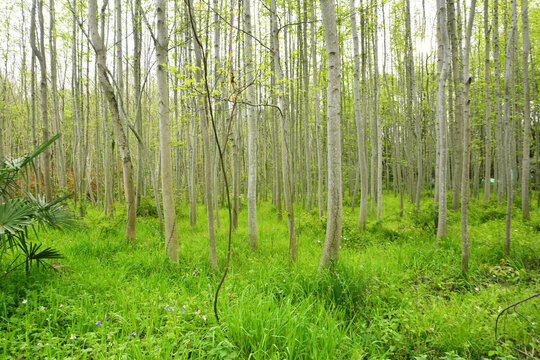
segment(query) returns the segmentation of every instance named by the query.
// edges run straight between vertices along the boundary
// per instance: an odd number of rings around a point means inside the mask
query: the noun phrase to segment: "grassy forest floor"
[[[186,359],[190,358],[247,359],[445,359],[520,358],[520,353],[507,346],[499,345],[495,338],[495,318],[503,308],[540,290],[540,210],[534,206],[529,222],[522,222],[519,202],[515,203],[512,236],[512,255],[504,255],[504,205],[471,203],[470,220],[471,261],[468,280],[460,272],[460,235],[459,212],[449,211],[449,236],[436,248],[432,199],[426,199],[418,213],[407,203],[403,218],[398,217],[399,201],[392,195],[385,195],[382,221],[370,216],[366,232],[356,231],[357,212],[345,206],[340,260],[334,272],[318,275],[317,268],[324,240],[325,219],[319,219],[315,211],[310,213],[297,209],[298,260],[289,264],[286,220],[278,223],[275,208],[269,203],[260,204],[258,210],[259,250],[253,254],[248,244],[246,208],[241,213],[238,230],[233,234],[233,250],[229,275],[220,294],[219,308],[222,324],[217,324],[213,314],[213,295],[219,280],[209,269],[205,208],[199,205],[197,226],[191,230],[188,225],[187,206],[179,207],[180,260],[177,266],[166,260],[163,239],[159,236],[157,219],[149,216],[137,218],[137,243],[126,245],[123,235],[124,225],[122,208],[113,217],[107,217],[95,209],[90,209],[79,230],[70,232],[47,232],[40,235],[42,243],[57,247],[66,257],[59,262],[68,265],[58,273],[43,269],[33,269],[27,279],[23,272],[10,274],[0,282],[0,358],[13,359]],[[532,339],[526,331],[540,332],[540,300],[536,298],[517,308],[536,323],[528,324],[512,311],[502,320],[506,327],[501,333],[519,349],[530,351]],[[222,271],[226,252],[227,212],[223,209],[221,228],[218,233],[218,254]]]

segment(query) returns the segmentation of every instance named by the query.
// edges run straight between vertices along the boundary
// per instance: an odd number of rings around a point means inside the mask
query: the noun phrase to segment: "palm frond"
[[[36,222],[40,228],[50,227],[54,229],[73,229],[76,225],[74,214],[64,209],[59,203],[72,195],[66,195],[50,202],[47,202],[43,196],[36,197],[31,194],[27,194],[27,201],[34,210],[34,214],[33,215]]]
[[[33,217],[34,209],[21,199],[11,199],[0,205],[0,235],[9,234],[7,233],[14,235],[25,230],[34,224]]]

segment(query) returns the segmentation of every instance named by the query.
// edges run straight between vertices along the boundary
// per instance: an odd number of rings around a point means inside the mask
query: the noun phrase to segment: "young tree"
[[[485,55],[485,68],[484,72],[485,80],[485,134],[486,137],[485,142],[485,162],[484,185],[484,192],[483,199],[484,205],[488,203],[490,198],[491,186],[491,141],[491,106],[490,69],[489,58],[490,50],[489,21],[489,2],[484,0],[484,21]]]
[[[521,0],[521,8],[523,43],[522,61],[523,71],[523,84],[524,106],[524,116],[523,151],[521,184],[522,196],[522,207],[523,219],[526,220],[530,217],[529,202],[529,187],[530,165],[530,97],[529,74],[529,66],[530,40],[529,31],[528,8],[528,0]]]
[[[439,124],[439,143],[440,147],[439,156],[439,210],[437,230],[437,245],[440,238],[446,237],[447,204],[446,187],[446,178],[447,128],[445,113],[446,109],[445,88],[450,66],[450,50],[447,27],[447,8],[445,0],[437,0],[437,18],[438,60],[437,83],[436,116],[436,120]]]
[[[510,33],[507,39],[505,61],[504,84],[504,134],[504,153],[506,181],[507,203],[505,238],[505,251],[510,254],[511,229],[513,194],[512,186],[514,177],[511,154],[512,140],[513,135],[511,131],[510,120],[510,91],[512,79],[511,73],[514,51],[515,33],[517,29],[517,9],[516,0],[511,0],[511,24]]]
[[[44,33],[43,0],[33,0],[32,5],[31,14],[30,41],[33,55],[38,59],[40,66],[40,87],[42,135],[45,141],[49,139],[48,114],[48,98],[47,73]],[[48,148],[43,151],[42,164],[43,177],[44,183],[45,197],[48,201],[52,201],[52,188],[50,170],[50,151]],[[37,7],[37,14],[39,21],[39,36],[36,32],[36,5]],[[40,41],[36,44],[37,38],[38,36]]]
[[[358,34],[356,19],[356,11],[354,3],[354,0],[350,0],[350,5],[353,10],[351,18],[351,26],[353,45],[354,66],[353,85],[354,117],[356,122],[358,151],[359,163],[360,167],[361,191],[360,210],[358,222],[361,229],[365,231],[365,226],[367,211],[367,188],[368,178],[364,139],[365,137],[361,110],[362,102],[360,94],[360,58]]]
[[[319,217],[323,217],[323,166],[322,143],[321,125],[319,108],[320,96],[318,81],[317,45],[315,32],[316,24],[316,15],[315,4],[313,0],[310,0],[311,18],[311,55],[313,71],[312,78],[314,95],[314,102],[313,100],[316,134],[316,141],[317,167],[317,198]]]
[[[50,31],[49,35],[50,51],[50,56],[51,62],[50,66],[51,70],[51,96],[53,107],[54,128],[55,134],[62,133],[60,120],[57,89],[57,62],[56,39],[57,37],[55,21],[55,0],[50,0]],[[64,150],[63,137],[60,137],[56,142],[56,153],[57,171],[60,188],[65,191],[67,185],[66,174],[66,169],[64,157]]]
[[[250,0],[243,0],[244,6],[244,22],[245,34],[244,39],[245,43],[244,47],[245,55],[246,80],[248,88],[248,102],[252,105],[248,105],[248,164],[247,168],[248,184],[247,194],[248,208],[248,228],[249,240],[250,246],[254,251],[257,247],[257,176],[257,134],[258,130],[257,125],[257,116],[254,105],[256,102],[255,86],[253,85],[255,72],[253,61],[253,51]]]
[[[119,150],[121,155],[124,185],[124,192],[127,209],[127,217],[125,234],[127,241],[134,242],[135,238],[136,217],[135,188],[133,180],[133,170],[130,151],[127,145],[127,137],[121,119],[121,113],[115,92],[109,78],[109,72],[107,66],[106,55],[106,51],[102,37],[99,33],[97,21],[97,4],[96,0],[89,0],[88,5],[88,12],[90,36],[96,55],[96,60],[98,68],[98,74],[101,85],[108,103]]]
[[[469,268],[469,248],[468,225],[468,210],[470,186],[469,187],[470,178],[469,174],[470,166],[470,105],[469,92],[472,79],[470,75],[470,55],[472,30],[475,14],[476,0],[472,0],[470,9],[466,35],[464,54],[463,67],[464,90],[463,95],[464,104],[463,109],[463,152],[462,165],[463,163],[461,186],[461,226],[462,244],[461,267],[463,273],[467,275]]]
[[[156,7],[157,29],[157,36],[155,44],[156,49],[157,73],[157,84],[159,99],[158,105],[160,142],[161,168],[163,211],[165,222],[165,243],[166,251],[170,259],[174,262],[178,262],[178,238],[177,223],[174,199],[172,170],[170,129],[169,114],[169,89],[167,69],[168,63],[168,46],[169,42],[167,20],[167,0],[156,0]]]
[[[280,127],[281,137],[281,159],[283,183],[283,190],[285,209],[287,213],[289,240],[289,256],[291,260],[295,260],[297,255],[295,225],[294,210],[292,201],[291,186],[291,182],[289,170],[289,162],[291,155],[290,143],[287,138],[288,132],[288,105],[285,94],[285,88],[283,78],[280,55],[279,36],[277,23],[276,0],[271,0],[271,40],[274,70],[278,87],[279,108],[281,117]]]
[[[327,135],[328,171],[328,185],[327,216],[326,237],[319,266],[320,271],[337,261],[342,233],[342,184],[341,151],[340,103],[341,95],[341,64],[338,35],[336,21],[334,0],[320,0],[324,28],[327,62],[327,76],[328,80],[327,89]]]

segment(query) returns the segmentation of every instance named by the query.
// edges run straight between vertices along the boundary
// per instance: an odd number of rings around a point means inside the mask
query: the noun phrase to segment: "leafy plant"
[[[31,166],[35,172],[33,160],[57,139],[60,137],[60,133],[41,145],[31,153],[19,158],[3,162],[0,167],[0,264],[2,263],[6,254],[10,251],[15,254],[4,270],[4,275],[24,264],[27,274],[31,264],[44,265],[46,260],[57,259],[63,257],[54,247],[45,247],[30,240],[30,233],[33,231],[37,238],[36,228],[45,228],[64,229],[71,228],[74,224],[73,216],[59,204],[70,195],[67,195],[48,202],[43,196],[35,196],[28,194],[23,198],[21,197],[22,189],[21,176],[25,179],[27,166]]]

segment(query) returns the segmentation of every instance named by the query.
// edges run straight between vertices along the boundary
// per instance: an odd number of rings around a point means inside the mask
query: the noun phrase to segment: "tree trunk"
[[[48,103],[47,72],[44,37],[44,29],[43,4],[42,0],[33,0],[32,4],[31,15],[30,41],[33,53],[38,60],[40,65],[40,89],[41,111],[41,117],[43,140],[49,140],[48,113]],[[47,201],[52,201],[52,188],[50,170],[50,149],[46,148],[43,152],[42,157],[42,168],[44,184],[45,197]],[[39,23],[39,35],[36,34],[36,4],[39,7],[37,8]],[[37,37],[39,36],[39,43],[36,45]]]
[[[354,4],[354,0],[350,0],[350,5],[353,10],[351,18],[351,27],[353,44],[354,66],[353,87],[354,109],[354,116],[356,124],[357,134],[357,140],[361,189],[360,209],[358,223],[359,227],[363,230],[365,230],[365,226],[367,213],[367,185],[368,179],[366,159],[364,139],[365,139],[365,130],[363,126],[361,106],[362,106],[362,101],[360,91],[360,58],[358,32],[356,21],[356,9]]]
[[[485,155],[484,188],[483,201],[485,205],[489,202],[491,190],[491,163],[492,165],[491,156],[491,113],[491,101],[490,72],[489,57],[490,47],[489,24],[489,5],[488,1],[484,1],[484,24],[485,48],[485,105],[486,109],[485,110]]]
[[[290,142],[288,138],[289,131],[288,126],[288,106],[285,95],[285,90],[283,82],[283,76],[281,67],[278,30],[277,24],[276,5],[275,0],[271,0],[271,30],[274,71],[276,75],[276,79],[279,86],[278,94],[281,117],[281,156],[285,211],[287,211],[289,240],[289,256],[291,260],[295,260],[297,255],[296,240],[294,210],[292,201],[291,186],[291,180],[289,174],[289,159],[291,159],[291,155]]]
[[[62,131],[59,115],[59,110],[57,92],[57,65],[56,61],[57,57],[56,52],[56,38],[55,15],[55,4],[54,0],[50,0],[50,33],[49,40],[50,44],[51,70],[51,97],[53,106],[54,128],[55,133],[61,133]],[[56,171],[58,176],[59,184],[62,191],[66,191],[67,182],[66,177],[66,172],[64,151],[63,136],[62,136],[55,141],[56,153],[56,159],[57,167]]]
[[[338,35],[337,31],[334,0],[320,0],[324,29],[326,48],[328,81],[327,100],[327,138],[328,168],[328,187],[327,216],[326,236],[318,271],[334,264],[338,258],[342,229],[342,180],[341,157],[340,101],[341,95],[341,67]]]
[[[464,103],[463,112],[463,155],[462,162],[463,166],[461,184],[461,229],[462,243],[461,268],[463,273],[467,275],[469,268],[469,248],[468,225],[468,213],[470,186],[469,187],[470,178],[469,174],[470,170],[470,105],[469,92],[472,79],[469,72],[469,64],[472,30],[475,12],[476,0],[471,0],[471,7],[469,11],[469,16],[466,35],[463,66],[464,91],[463,96]]]
[[[253,83],[255,70],[253,64],[253,57],[252,53],[253,47],[252,41],[251,14],[250,0],[243,0],[244,6],[244,26],[245,32],[244,41],[246,80],[246,86],[248,86],[248,102],[252,105],[248,105],[248,164],[247,168],[248,186],[247,192],[248,212],[248,226],[249,242],[253,251],[257,248],[257,153],[257,116],[254,105],[256,101],[255,87]]]
[[[456,28],[460,25],[457,24],[455,3],[454,0],[447,0],[448,31],[450,39],[451,45],[453,80],[455,95],[454,121],[457,135],[454,161],[454,165],[452,171],[453,186],[452,199],[452,207],[455,211],[459,205],[459,194],[462,166],[461,162],[462,158],[462,125],[463,103],[462,73],[461,52],[461,39]],[[459,14],[459,6],[457,10]]]
[[[529,74],[529,63],[528,65],[530,49],[529,25],[528,14],[528,0],[521,0],[521,8],[523,43],[522,63],[523,69],[523,82],[524,104],[524,117],[523,121],[524,125],[523,142],[522,176],[521,178],[522,202],[522,215],[524,220],[528,220],[530,216],[529,209],[529,195],[530,157],[530,97]]]
[[[102,38],[98,32],[97,17],[97,7],[96,0],[89,0],[88,5],[88,12],[90,36],[96,53],[96,59],[98,66],[99,79],[108,102],[119,151],[121,155],[124,184],[124,192],[127,209],[127,217],[125,234],[127,241],[134,242],[135,238],[136,213],[135,194],[135,189],[133,181],[133,171],[130,152],[127,143],[127,138],[120,117],[120,109],[112,86],[109,79],[106,58],[106,50]]]
[[[439,124],[439,142],[440,146],[439,173],[439,209],[436,240],[438,245],[440,239],[446,237],[447,203],[446,189],[447,141],[447,128],[445,115],[446,109],[445,89],[450,65],[450,50],[447,28],[447,10],[445,0],[437,0],[438,16],[438,32],[437,36],[438,40],[438,62],[436,112],[436,120]]]
[[[516,0],[511,0],[511,9],[511,27],[506,46],[504,81],[504,134],[505,144],[504,148],[506,176],[507,206],[506,220],[505,237],[505,251],[510,254],[511,232],[512,209],[513,197],[513,191],[512,187],[515,174],[512,170],[512,163],[511,150],[513,133],[510,124],[510,90],[512,79],[511,71],[514,49],[515,33],[517,29],[517,11]]]
[[[167,0],[156,0],[156,7],[157,29],[157,40],[155,44],[156,49],[157,73],[157,84],[159,100],[158,103],[159,123],[160,143],[162,192],[163,210],[165,222],[165,246],[167,254],[172,262],[178,262],[178,238],[177,223],[174,199],[171,153],[170,125],[169,120],[169,92],[167,68],[168,60],[168,47]]]
[[[316,17],[315,4],[313,0],[310,0],[311,16],[311,55],[313,71],[312,78],[314,93],[314,102],[313,100],[316,132],[316,143],[317,165],[317,200],[319,217],[322,217],[324,213],[323,206],[323,165],[322,144],[322,140],[320,116],[319,106],[320,100],[320,96],[318,82],[317,46],[315,33],[316,21]]]
[[[133,64],[134,89],[135,101],[135,126],[140,137],[144,138],[142,122],[141,95],[142,91],[141,86],[141,45],[142,39],[141,0],[135,0],[134,6],[134,15],[132,20],[133,24],[133,39],[134,43]],[[144,164],[143,151],[141,142],[137,142],[137,159],[136,190],[136,201],[138,207],[142,195],[144,180]]]

